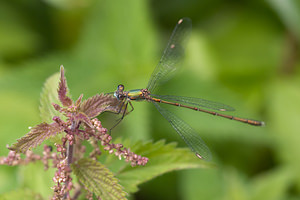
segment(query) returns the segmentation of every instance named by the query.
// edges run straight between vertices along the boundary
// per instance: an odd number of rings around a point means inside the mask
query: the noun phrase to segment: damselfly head
[[[123,92],[124,90],[124,85],[120,84],[119,84],[117,88],[117,89],[119,92]]]
[[[123,99],[121,98],[125,95],[123,95],[124,91],[124,85],[120,84],[119,84],[116,91],[115,90],[114,95],[118,100]]]

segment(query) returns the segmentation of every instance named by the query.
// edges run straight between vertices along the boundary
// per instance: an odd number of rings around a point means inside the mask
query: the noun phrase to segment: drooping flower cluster
[[[109,151],[110,154],[114,154],[119,157],[120,161],[122,157],[125,158],[126,163],[127,162],[131,162],[131,166],[142,165],[148,164],[147,163],[149,158],[143,157],[132,152],[121,144],[117,144],[111,143],[112,137],[107,133],[107,129],[103,128],[100,121],[96,118],[92,120],[92,122],[95,128],[95,135],[97,139],[101,141],[101,144],[104,148],[104,150]]]
[[[54,192],[54,194],[52,198],[52,200],[59,200],[64,198],[65,196],[65,199],[70,199],[70,195],[69,192],[73,187],[73,185],[71,175],[71,169],[67,164],[67,163],[66,159],[56,165],[57,170],[53,178],[53,181],[55,184],[52,188]]]
[[[50,152],[52,151],[52,147],[45,145],[44,144],[44,148],[43,155],[36,154],[32,151],[28,150],[25,154],[25,158],[21,158],[21,153],[16,153],[18,152],[10,150],[7,157],[0,157],[0,165],[11,165],[9,166],[24,165],[29,164],[29,163],[37,161],[42,161],[46,170],[47,169],[49,168],[48,162],[52,159],[54,164],[56,161],[57,163],[57,158],[56,153]]]

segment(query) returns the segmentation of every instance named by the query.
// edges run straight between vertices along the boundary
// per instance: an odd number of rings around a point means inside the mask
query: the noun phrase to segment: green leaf
[[[51,123],[54,116],[58,116],[59,117],[63,120],[65,119],[65,116],[60,113],[61,112],[56,111],[52,105],[52,103],[60,104],[59,103],[59,102],[57,90],[59,84],[60,74],[61,73],[55,73],[47,79],[44,85],[40,98],[40,115],[42,119],[42,121],[49,123]]]
[[[209,168],[213,167],[213,163],[206,162],[199,159],[187,148],[176,148],[176,143],[165,144],[164,139],[155,143],[147,142],[148,143],[137,142],[133,145],[125,144],[125,146],[130,148],[131,151],[144,157],[149,158],[149,162],[145,166],[133,167],[127,164],[127,166],[120,167],[116,177],[120,180],[120,184],[125,188],[127,192],[135,192],[138,190],[137,186],[156,177],[165,173],[177,170],[185,169],[198,168]]]
[[[125,197],[128,193],[124,192],[122,186],[118,184],[118,179],[115,178],[113,173],[103,165],[96,161],[88,158],[83,158],[71,166],[75,174],[80,182],[90,191],[94,193],[99,197],[104,200],[117,199],[119,200],[126,199]]]

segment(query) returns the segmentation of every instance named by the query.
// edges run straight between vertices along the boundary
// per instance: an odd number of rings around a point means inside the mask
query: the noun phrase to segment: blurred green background
[[[65,67],[68,85],[75,100],[82,92],[85,99],[97,93],[113,92],[121,82],[128,90],[145,87],[153,69],[157,64],[170,35],[177,21],[182,17],[190,17],[193,22],[193,31],[186,50],[186,58],[179,74],[162,88],[161,93],[168,94],[199,97],[224,103],[235,107],[236,111],[229,114],[266,121],[266,127],[252,127],[248,125],[200,113],[179,109],[173,110],[198,131],[213,153],[213,161],[218,166],[213,169],[197,169],[168,173],[140,186],[140,190],[131,199],[173,199],[196,200],[200,199],[245,200],[255,200],[300,199],[300,75],[299,69],[300,13],[300,2],[296,0],[245,0],[241,1],[207,0],[167,0],[163,1],[111,0],[65,0],[23,1],[19,0],[5,1],[1,0],[0,8],[0,156],[6,156],[8,151],[5,147],[28,132],[28,127],[40,123],[39,110],[39,97],[44,82],[47,77],[58,71],[61,64]],[[151,104],[143,103],[134,103],[135,109],[113,132],[113,134],[135,140],[158,140],[164,138],[169,142],[178,141],[180,146],[184,146],[183,142],[177,137],[176,133]],[[42,165],[35,166],[31,165],[26,167],[12,167],[0,166],[0,194],[20,188],[30,187],[46,196],[51,193],[53,171],[44,172]],[[105,127],[110,127],[117,117],[106,113],[100,117]]]

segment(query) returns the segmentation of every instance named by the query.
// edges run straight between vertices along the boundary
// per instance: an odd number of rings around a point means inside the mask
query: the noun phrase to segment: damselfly
[[[220,112],[229,111],[233,111],[233,108],[224,104],[198,98],[167,95],[158,95],[154,94],[157,88],[172,76],[177,69],[178,62],[182,59],[184,52],[183,46],[187,38],[191,31],[192,26],[190,18],[184,18],[179,20],[173,32],[166,48],[164,51],[163,55],[151,76],[146,89],[139,89],[127,91],[124,91],[124,85],[120,84],[114,94],[114,95],[119,101],[120,108],[119,113],[123,113],[120,120],[117,124],[123,119],[125,115],[129,113],[128,108],[128,104],[133,108],[131,101],[138,101],[145,100],[153,103],[158,110],[167,120],[181,137],[198,158],[209,160],[211,156],[210,150],[195,130],[182,120],[171,112],[159,105],[161,103],[172,105],[206,113],[245,123],[256,126],[261,126],[265,123],[261,121],[247,119],[219,113]],[[215,110],[219,112],[211,111],[209,110]]]

